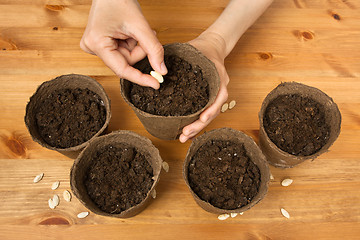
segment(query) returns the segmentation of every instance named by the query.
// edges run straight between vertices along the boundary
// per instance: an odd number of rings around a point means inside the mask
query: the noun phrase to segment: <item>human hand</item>
[[[142,13],[139,5],[136,0],[93,0],[86,29],[80,42],[81,49],[88,53],[97,55],[116,75],[143,86],[148,86],[157,89],[161,86],[158,81],[148,74],[144,74],[130,66],[147,56],[153,69],[163,75],[167,74],[167,70],[164,61],[164,50]]]
[[[182,133],[179,138],[180,142],[184,143],[189,139],[194,137],[196,135],[212,121],[220,112],[221,107],[225,103],[228,98],[227,86],[229,82],[229,77],[225,68],[224,63],[224,59],[226,55],[226,50],[225,42],[221,36],[215,33],[205,32],[195,39],[189,42],[189,43],[201,52],[214,63],[219,74],[220,78],[220,86],[218,94],[213,104],[203,111],[200,115],[199,119],[192,123],[184,127]]]

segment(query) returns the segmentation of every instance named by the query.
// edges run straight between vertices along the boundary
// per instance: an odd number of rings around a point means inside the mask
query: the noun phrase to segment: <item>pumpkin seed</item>
[[[229,104],[228,103],[224,103],[221,108],[221,112],[223,113],[228,110],[229,106]]]
[[[167,172],[169,171],[169,164],[167,162],[163,161],[162,164],[162,166],[166,173]]]
[[[60,202],[59,196],[56,194],[55,194],[52,199],[54,206],[58,206],[59,204],[59,200]]]
[[[51,187],[52,190],[55,190],[59,187],[60,183],[61,182],[57,181],[53,183]]]
[[[89,212],[82,212],[78,214],[77,217],[81,219],[87,217],[89,214]]]
[[[283,216],[289,219],[290,218],[290,214],[283,208],[280,209]]]
[[[222,214],[218,216],[218,219],[221,220],[225,220],[231,216],[228,214]]]
[[[233,99],[231,102],[230,100],[229,106],[229,110],[235,107],[236,103],[235,99],[234,101]]]
[[[237,213],[230,213],[230,216],[233,218],[237,216],[239,214]]]
[[[281,183],[282,186],[288,186],[292,184],[293,180],[288,178],[286,179],[284,179]]]
[[[63,199],[64,197],[65,201],[70,202],[71,201],[71,197],[72,197],[69,191],[65,190],[63,193]]]
[[[49,198],[48,203],[48,204],[51,209],[55,209],[56,206],[51,198],[50,200]]]
[[[38,183],[41,179],[42,181],[42,179],[44,175],[44,173],[41,173],[36,176],[35,177],[33,181],[34,183]]]
[[[152,76],[160,82],[158,83],[163,83],[164,80],[162,75],[159,73],[155,71],[151,71],[150,74]]]

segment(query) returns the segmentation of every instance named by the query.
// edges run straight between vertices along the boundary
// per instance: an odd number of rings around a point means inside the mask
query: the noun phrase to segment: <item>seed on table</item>
[[[49,198],[48,203],[48,204],[51,209],[55,209],[56,206],[51,198],[50,200]]]
[[[221,108],[221,111],[222,113],[228,110],[229,104],[228,103],[224,103]]]
[[[71,196],[72,197],[69,191],[67,190],[66,189],[63,193],[63,198],[68,202],[72,201],[71,200]]]
[[[59,200],[60,202],[59,196],[56,194],[55,194],[52,199],[54,206],[58,206],[59,204]]]
[[[167,162],[163,161],[162,164],[162,166],[165,171],[165,172],[169,172],[169,164]]]
[[[218,219],[221,220],[225,220],[231,216],[228,214],[222,214],[218,216]]]
[[[233,100],[231,101],[230,101],[229,105],[229,109],[231,109],[235,107],[236,103],[236,102],[237,101]]]
[[[230,213],[230,216],[233,218],[237,216],[239,214],[237,213]]]
[[[156,190],[155,189],[151,192],[151,195],[155,200],[156,196]]]
[[[155,71],[151,71],[150,74],[152,76],[160,82],[158,83],[163,83],[164,80],[162,75],[159,73]]]
[[[281,208],[281,212],[283,216],[289,219],[290,217],[289,213],[283,208]]]
[[[44,175],[44,173],[42,173],[38,174],[34,179],[33,182],[36,183],[38,183],[41,179],[42,181],[42,179]]]
[[[239,215],[243,215],[244,213],[245,212],[240,212]]]
[[[53,183],[51,187],[52,190],[55,190],[59,187],[60,183],[61,182],[57,181]]]
[[[274,175],[273,177],[272,173],[270,173],[270,180],[274,180]]]
[[[282,186],[288,186],[292,184],[293,180],[291,179],[284,179],[281,183]]]
[[[77,217],[81,219],[87,217],[89,214],[89,212],[82,212],[78,214]]]

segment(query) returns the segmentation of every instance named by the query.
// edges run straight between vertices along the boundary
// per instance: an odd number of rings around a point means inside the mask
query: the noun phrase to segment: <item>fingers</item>
[[[115,74],[122,78],[126,79],[142,86],[148,86],[153,88],[157,90],[160,86],[159,82],[154,78],[147,74],[143,74],[138,70],[130,66],[125,56],[120,53],[117,49],[115,50],[104,49],[96,54],[104,61],[107,66],[115,72]]]
[[[162,75],[166,75],[167,73],[167,69],[164,62],[164,51],[163,47],[159,41],[151,28],[147,25],[145,27],[135,28],[133,33],[136,39],[139,43],[139,44],[145,52],[147,55],[150,63],[154,70],[162,74]]]
[[[129,64],[130,65],[132,65],[146,57],[146,54],[143,49],[139,46],[135,46],[130,52],[127,48],[119,47],[118,50],[125,58]]]

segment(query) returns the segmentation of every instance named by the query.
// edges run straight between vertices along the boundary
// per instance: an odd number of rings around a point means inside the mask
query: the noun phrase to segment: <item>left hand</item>
[[[223,38],[219,35],[215,33],[205,32],[195,39],[191,40],[189,43],[200,51],[210,60],[215,64],[217,70],[220,77],[220,86],[219,91],[215,100],[213,104],[203,111],[200,115],[199,119],[192,123],[184,127],[182,133],[178,139],[183,143],[192,138],[196,135],[210,123],[220,112],[222,105],[228,100],[228,95],[227,86],[229,82],[229,77],[226,70],[224,64],[225,54],[225,42]]]

